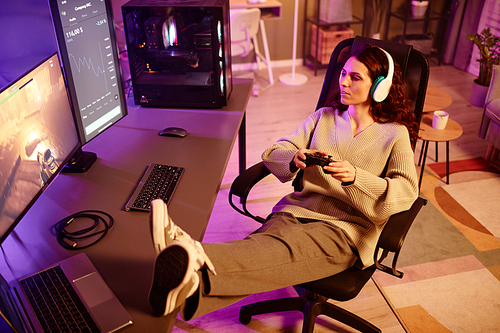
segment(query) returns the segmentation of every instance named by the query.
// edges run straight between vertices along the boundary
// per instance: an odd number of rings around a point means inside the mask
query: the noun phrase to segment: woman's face
[[[371,98],[369,94],[372,84],[372,80],[369,75],[367,67],[357,59],[354,56],[348,59],[343,68],[340,75],[339,82],[341,97],[341,103],[346,105],[371,104]]]

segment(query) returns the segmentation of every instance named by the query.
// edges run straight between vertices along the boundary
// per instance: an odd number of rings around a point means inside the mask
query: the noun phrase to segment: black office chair
[[[427,200],[419,197],[408,211],[396,214],[391,217],[384,228],[378,242],[374,257],[375,264],[363,270],[354,267],[332,276],[319,280],[295,286],[300,296],[296,297],[265,301],[243,306],[240,311],[239,321],[247,325],[253,315],[268,313],[297,310],[304,314],[303,333],[313,333],[315,320],[318,315],[325,315],[344,323],[362,332],[382,332],[378,328],[360,317],[326,301],[330,299],[341,301],[346,301],[356,297],[377,269],[400,278],[404,277],[403,273],[397,270],[397,260],[406,235],[410,227],[422,206],[426,204]],[[357,49],[367,43],[381,47],[388,51],[401,67],[408,90],[412,108],[420,121],[422,113],[429,73],[428,63],[424,56],[409,45],[388,42],[360,37],[341,41],[332,54],[318,103],[317,109],[323,106],[339,90],[338,81],[340,71],[350,55],[352,49]],[[262,223],[265,219],[251,213],[247,207],[247,199],[252,188],[261,180],[270,174],[269,170],[260,162],[241,173],[232,184],[229,195],[230,205],[240,213]],[[392,263],[391,268],[381,263],[392,253]],[[300,181],[294,181],[293,185],[295,190],[300,190]]]

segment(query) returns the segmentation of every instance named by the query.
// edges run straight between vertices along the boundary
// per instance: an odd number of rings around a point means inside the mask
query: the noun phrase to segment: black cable
[[[83,249],[95,244],[101,240],[107,233],[114,223],[112,216],[106,212],[93,210],[86,210],[70,215],[56,223],[54,227],[57,234],[57,239],[60,245],[69,250]],[[67,230],[67,228],[70,224],[74,224],[77,220],[82,219],[89,219],[94,221],[93,225],[78,230],[72,231]],[[78,242],[95,236],[99,236],[97,239],[84,245],[79,246]],[[103,227],[101,230],[97,230],[102,222]],[[105,215],[109,221],[104,218]]]

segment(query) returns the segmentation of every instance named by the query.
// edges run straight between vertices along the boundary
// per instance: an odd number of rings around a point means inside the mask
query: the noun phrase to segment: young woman
[[[364,268],[373,264],[374,249],[385,223],[391,215],[409,209],[418,196],[418,182],[413,157],[413,148],[416,142],[418,125],[407,101],[399,67],[391,65],[392,60],[386,52],[376,47],[367,46],[350,57],[343,67],[339,80],[340,92],[331,102],[330,106],[319,109],[310,116],[291,134],[280,139],[263,153],[263,162],[282,183],[294,179],[299,170],[303,170],[302,190],[288,195],[278,202],[262,227],[255,233],[242,240],[211,244],[197,242],[175,225],[168,216],[165,204],[161,201],[153,201],[150,218],[153,241],[158,254],[149,299],[156,315],[165,315],[180,306],[181,317],[187,320],[231,304],[251,294],[273,290],[324,278],[345,270],[354,265]],[[394,71],[388,96],[382,100],[374,90],[374,82]],[[325,166],[306,165],[306,152],[330,157],[334,160]]]

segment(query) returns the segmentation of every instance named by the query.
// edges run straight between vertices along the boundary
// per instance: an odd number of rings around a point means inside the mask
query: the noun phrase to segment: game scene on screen
[[[0,234],[4,234],[36,194],[49,180],[63,161],[78,143],[78,140],[65,85],[56,54],[40,65],[18,81],[9,86],[0,93]]]

